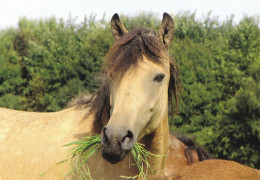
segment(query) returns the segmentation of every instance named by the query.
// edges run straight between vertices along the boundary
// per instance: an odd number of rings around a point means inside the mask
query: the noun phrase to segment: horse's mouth
[[[102,152],[102,157],[106,160],[112,164],[115,164],[123,160],[125,156],[130,152],[128,151],[115,150],[114,152],[112,151],[108,148],[104,148]]]
[[[123,160],[128,153],[130,152],[134,145],[136,140],[135,141],[134,134],[129,130],[120,130],[124,133],[119,133],[116,135],[112,134],[114,133],[114,130],[110,128],[104,127],[102,131],[101,138],[102,149],[102,154],[103,158],[112,164],[115,164]]]

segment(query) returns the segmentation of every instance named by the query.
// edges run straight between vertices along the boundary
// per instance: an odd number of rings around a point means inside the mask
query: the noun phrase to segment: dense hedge
[[[183,88],[182,100],[180,104],[180,111],[171,124],[171,128],[180,132],[194,136],[199,143],[205,147],[217,158],[231,159],[253,167],[260,168],[260,44],[259,17],[245,17],[235,26],[231,18],[223,22],[209,16],[203,19],[196,19],[194,14],[187,13],[174,16],[175,26],[175,38],[170,48],[170,52],[179,65]],[[72,97],[85,90],[92,92],[99,86],[98,79],[103,58],[108,49],[113,42],[109,22],[105,20],[98,21],[92,16],[85,19],[81,24],[76,24],[72,18],[65,22],[54,18],[43,20],[32,21],[25,18],[20,20],[18,29],[7,29],[0,32],[0,106],[15,109],[33,111],[60,111]],[[138,26],[145,26],[157,30],[161,19],[152,13],[131,17],[123,16],[122,20],[128,29]]]

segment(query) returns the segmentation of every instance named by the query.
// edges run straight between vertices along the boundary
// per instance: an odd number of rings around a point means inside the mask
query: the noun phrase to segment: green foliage
[[[260,86],[260,43],[259,17],[245,17],[238,24],[234,24],[232,16],[223,23],[209,13],[204,19],[197,19],[195,13],[180,13],[174,16],[175,28],[175,38],[169,49],[170,53],[178,63],[180,68],[183,90],[182,99],[180,103],[180,112],[173,120],[171,128],[186,134],[194,135],[199,143],[204,146],[216,157],[234,160],[253,167],[260,168],[260,134],[260,106],[259,102]],[[72,18],[65,22],[54,18],[43,20],[33,21],[25,18],[20,20],[18,29],[7,29],[0,32],[0,106],[19,110],[38,111],[57,111],[65,107],[66,103],[74,96],[83,91],[94,92],[99,85],[97,81],[102,64],[103,58],[113,42],[109,22],[103,19],[99,21],[93,16],[87,18],[80,24],[76,24]],[[127,30],[137,26],[149,27],[156,31],[159,27],[161,20],[161,15],[150,13],[143,13],[135,17],[121,16]]]
[[[259,44],[260,40],[259,32],[259,19],[246,17],[237,25],[232,25],[232,19],[220,25],[216,20],[207,18],[203,21],[197,20],[192,16],[186,16],[176,22],[176,39],[170,50],[180,67],[183,89],[183,96],[180,105],[181,112],[175,118],[173,123],[175,128],[186,134],[193,134],[199,143],[205,147],[217,158],[231,159],[253,167],[260,168],[260,139],[259,132],[260,122],[259,99],[259,86],[260,82],[259,75],[260,70],[259,67],[260,59],[259,52],[260,48]]]
[[[244,163],[253,167],[260,167],[260,156],[259,158],[260,150],[260,110],[260,86],[251,78],[236,92],[235,96],[228,100],[224,111],[223,116],[215,125],[215,141],[208,145],[213,149],[215,154],[217,154],[217,157],[226,159],[227,158],[234,160],[239,159],[239,161]]]
[[[102,21],[97,21],[92,17],[85,19],[81,25],[76,25],[73,19],[69,19],[66,23],[62,20],[58,21],[54,18],[45,21],[41,20],[37,21],[30,21],[26,19],[21,19],[19,23],[19,28],[15,30],[13,29],[1,32],[0,49],[0,63],[1,67],[0,76],[0,97],[8,93],[12,93],[23,99],[23,108],[17,108],[32,111],[54,111],[61,110],[71,98],[84,90],[93,91],[100,85],[94,79],[99,73],[104,56],[112,42],[112,37],[110,34],[110,29],[106,22]],[[9,102],[4,101],[0,101],[0,105],[5,107],[14,108]]]

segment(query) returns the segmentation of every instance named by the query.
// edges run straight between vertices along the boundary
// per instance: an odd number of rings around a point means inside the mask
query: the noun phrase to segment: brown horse
[[[139,28],[128,32],[121,23],[116,13],[111,20],[112,33],[116,41],[108,53],[105,60],[106,66],[105,70],[106,80],[99,90],[89,98],[80,98],[76,100],[73,106],[62,111],[51,113],[39,113],[19,111],[0,108],[0,179],[53,179],[74,178],[70,176],[64,176],[68,170],[68,164],[54,165],[68,157],[69,151],[63,145],[72,142],[92,133],[101,133],[103,150],[88,161],[91,174],[94,179],[117,179],[121,176],[133,176],[138,173],[137,168],[133,165],[133,160],[128,153],[137,141],[143,143],[146,149],[161,156],[154,159],[156,163],[152,164],[155,174],[160,173],[164,175],[173,174],[189,164],[198,161],[199,153],[195,150],[187,150],[187,146],[174,137],[169,135],[168,118],[168,102],[177,106],[178,94],[180,88],[178,74],[174,60],[169,56],[167,48],[172,40],[174,32],[174,24],[171,17],[165,12],[158,35],[149,29]]]
[[[233,161],[223,160],[218,160],[220,159],[216,160],[208,160],[200,162],[198,162],[190,166],[186,166],[180,171],[174,174],[170,179],[170,177],[167,179],[178,180],[220,180],[218,179],[225,180],[246,180],[244,179],[253,180],[259,180],[260,178],[260,171],[240,164]]]

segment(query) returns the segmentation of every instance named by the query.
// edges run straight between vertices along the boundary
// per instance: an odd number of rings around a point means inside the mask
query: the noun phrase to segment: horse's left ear
[[[163,15],[163,19],[161,25],[159,29],[159,38],[162,40],[166,47],[168,47],[170,44],[173,38],[174,34],[174,23],[171,17],[168,13],[165,12]]]
[[[121,22],[117,13],[115,14],[114,14],[111,20],[111,28],[114,39],[117,40],[121,37],[128,32],[124,26]]]

